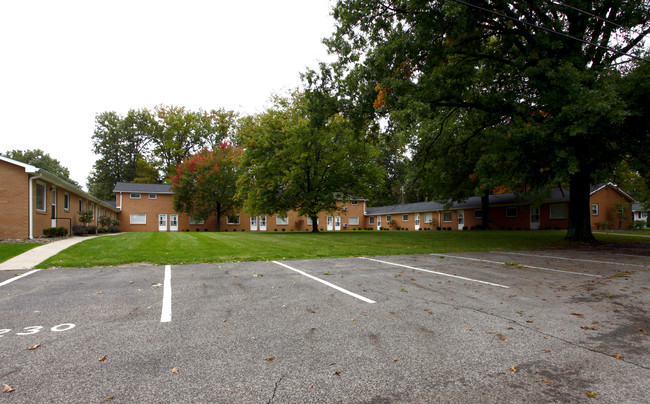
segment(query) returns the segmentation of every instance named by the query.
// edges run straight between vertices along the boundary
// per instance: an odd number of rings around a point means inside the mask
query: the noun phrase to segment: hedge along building
[[[175,211],[173,203],[173,191],[171,185],[161,184],[147,184],[118,182],[113,191],[116,195],[116,206],[120,211],[120,230],[132,232],[171,231],[213,231],[217,229],[215,217],[203,218]],[[300,231],[311,230],[312,222],[310,218],[302,217],[294,211],[289,211],[286,216],[272,215],[251,216],[246,213],[222,217],[220,227],[224,231]],[[318,225],[320,230],[359,230],[365,228],[365,221],[364,213],[366,209],[365,199],[360,198],[354,198],[348,201],[337,200],[338,210],[334,213],[321,212],[318,216]]]
[[[43,230],[52,227],[65,227],[69,232],[74,225],[81,224],[78,219],[82,211],[89,210],[93,211],[93,220],[91,224],[97,225],[100,216],[107,216],[116,219],[120,211],[110,204],[102,201],[58,177],[37,167],[0,156],[0,238],[30,239],[43,236]]]

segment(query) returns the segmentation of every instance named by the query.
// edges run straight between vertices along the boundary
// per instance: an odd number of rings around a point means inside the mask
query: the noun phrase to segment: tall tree
[[[3,155],[14,160],[29,164],[49,172],[80,188],[78,183],[70,178],[70,173],[68,169],[62,165],[59,160],[52,157],[47,153],[40,149],[36,149],[32,150],[11,150],[4,153]]]
[[[593,174],[602,167],[613,166],[626,154],[634,154],[646,146],[631,150],[630,117],[641,97],[626,98],[625,77],[636,70],[631,61],[648,50],[642,46],[650,30],[648,1],[604,0],[565,2],[542,2],[497,0],[439,1],[409,0],[339,0],[334,10],[337,26],[335,34],[327,42],[331,51],[338,55],[338,70],[346,73],[349,88],[367,96],[373,83],[376,91],[375,105],[387,110],[389,119],[416,138],[416,144],[436,143],[436,131],[417,131],[436,122],[444,124],[442,117],[457,108],[461,114],[442,129],[453,132],[445,136],[449,140],[460,125],[469,125],[469,132],[476,134],[465,143],[484,143],[485,134],[498,134],[502,149],[490,148],[499,161],[504,161],[515,176],[514,180],[531,188],[560,183],[570,183],[571,197],[568,239],[592,241],[589,210],[589,187]],[[472,166],[481,160],[480,152],[465,161]],[[440,168],[445,172],[456,170],[453,165]],[[484,115],[484,120],[472,118],[477,113]],[[647,144],[647,135],[636,141]]]
[[[357,132],[351,122],[337,111],[337,100],[320,86],[309,89],[303,93],[294,93],[289,97],[275,97],[273,107],[262,113],[242,119],[237,140],[244,151],[241,162],[242,173],[239,182],[238,196],[244,201],[244,209],[252,214],[283,214],[292,209],[312,219],[312,232],[318,232],[317,216],[320,211],[334,212],[337,208],[337,200],[372,193],[374,188],[381,183],[381,168],[375,163],[379,152]]]
[[[235,197],[238,172],[237,163],[241,150],[224,140],[216,148],[203,150],[187,158],[177,166],[175,175],[170,176],[174,193],[173,201],[175,210],[205,218],[215,216],[217,220],[217,231],[220,231],[220,220],[222,216],[235,214],[238,207]]]

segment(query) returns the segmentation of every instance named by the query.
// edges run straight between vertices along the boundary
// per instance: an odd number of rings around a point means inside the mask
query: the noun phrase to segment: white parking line
[[[593,260],[572,258],[563,257],[531,254],[518,253],[512,252],[503,252],[493,251],[490,253],[503,254],[516,255],[532,257],[545,258],[555,259],[562,260],[568,260],[584,262],[614,265],[634,266],[641,267],[647,267],[647,265],[632,264],[626,263],[613,262]]]
[[[509,288],[509,286],[478,280],[445,273],[424,269],[396,263],[363,257],[359,257],[359,258],[376,262],[383,263],[389,265],[397,266],[435,274],[464,280],[484,284],[504,288]]]
[[[40,271],[40,270],[36,269],[38,270],[33,270],[18,276],[12,278],[0,283],[0,287],[8,284],[19,279]]]
[[[375,303],[375,301],[342,288],[338,286],[306,273],[302,271],[280,262],[276,261],[271,261],[274,263],[289,269],[296,272],[309,278],[317,281],[326,285],[358,299],[368,303]]]
[[[521,264],[521,267],[526,268],[557,272],[576,275],[595,277],[601,277],[600,275],[596,275],[576,272],[566,271],[549,268],[539,267]],[[433,255],[437,255],[443,257],[474,261],[501,265],[505,265],[508,263],[481,259],[467,257],[463,257],[441,254],[430,254]]]
[[[166,265],[165,268],[164,280],[163,289],[163,300],[161,318],[161,322],[170,322],[172,313],[172,305],[171,298],[172,294],[171,283],[171,265]]]

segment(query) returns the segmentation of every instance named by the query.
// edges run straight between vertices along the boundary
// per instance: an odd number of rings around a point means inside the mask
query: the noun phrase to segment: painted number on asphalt
[[[16,332],[15,335],[23,336],[28,335],[35,334],[41,331],[44,328],[41,326],[31,326],[23,328],[22,332]],[[60,324],[55,326],[50,329],[51,332],[61,332],[69,330],[75,327],[75,324],[69,323]],[[5,334],[11,333],[13,329],[0,329],[0,338]]]

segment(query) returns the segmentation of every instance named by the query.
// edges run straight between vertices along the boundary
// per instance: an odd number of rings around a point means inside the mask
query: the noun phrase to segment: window
[[[42,183],[37,182],[36,185],[36,210],[39,211],[46,211],[46,185]]]
[[[150,199],[157,199],[157,194],[149,194],[148,197]]]
[[[374,216],[370,216],[372,217],[369,217],[369,223],[370,225],[374,225],[375,224],[375,220]]]
[[[432,223],[433,216],[432,213],[425,213],[424,216],[424,223]]]
[[[359,225],[359,217],[349,217],[348,220],[349,225]]]
[[[386,217],[386,221],[387,223],[391,222],[391,215],[387,215]]]
[[[82,199],[79,199],[79,209],[78,207],[79,212],[82,212],[83,210],[83,203]]]
[[[65,192],[64,195],[64,209],[66,210],[70,210],[70,196],[68,192]]]
[[[139,193],[131,193],[130,195],[130,199],[139,199],[141,198],[141,194]]]
[[[512,218],[517,217],[517,207],[507,207],[506,210],[506,217]]]
[[[599,207],[598,203],[594,203],[593,205],[592,203],[592,214],[593,216],[597,216],[599,213]]]
[[[477,219],[482,219],[482,210],[475,210],[474,213],[474,218]]]
[[[307,225],[312,226],[313,226],[313,222],[311,217],[308,217],[307,220]],[[319,223],[319,218],[317,218],[317,226]]]
[[[190,215],[190,224],[193,225],[200,225],[204,224],[204,219],[196,215]]]
[[[130,224],[146,224],[146,214],[130,214]]]
[[[355,201],[351,201],[351,205],[358,205],[358,201],[354,200]]]
[[[276,224],[279,225],[287,225],[289,224],[288,217],[286,216],[276,216]]]
[[[236,215],[238,216],[228,216],[227,219],[227,224],[232,225],[239,225],[240,223],[240,216]]]
[[[566,219],[568,216],[567,209],[567,205],[565,204],[553,204],[555,205],[550,205],[550,219]]]
[[[450,211],[447,211],[443,212],[443,222],[452,222],[453,218],[452,216],[452,212]]]
[[[407,214],[403,214],[402,219],[403,222],[405,222],[409,220],[409,215]]]

